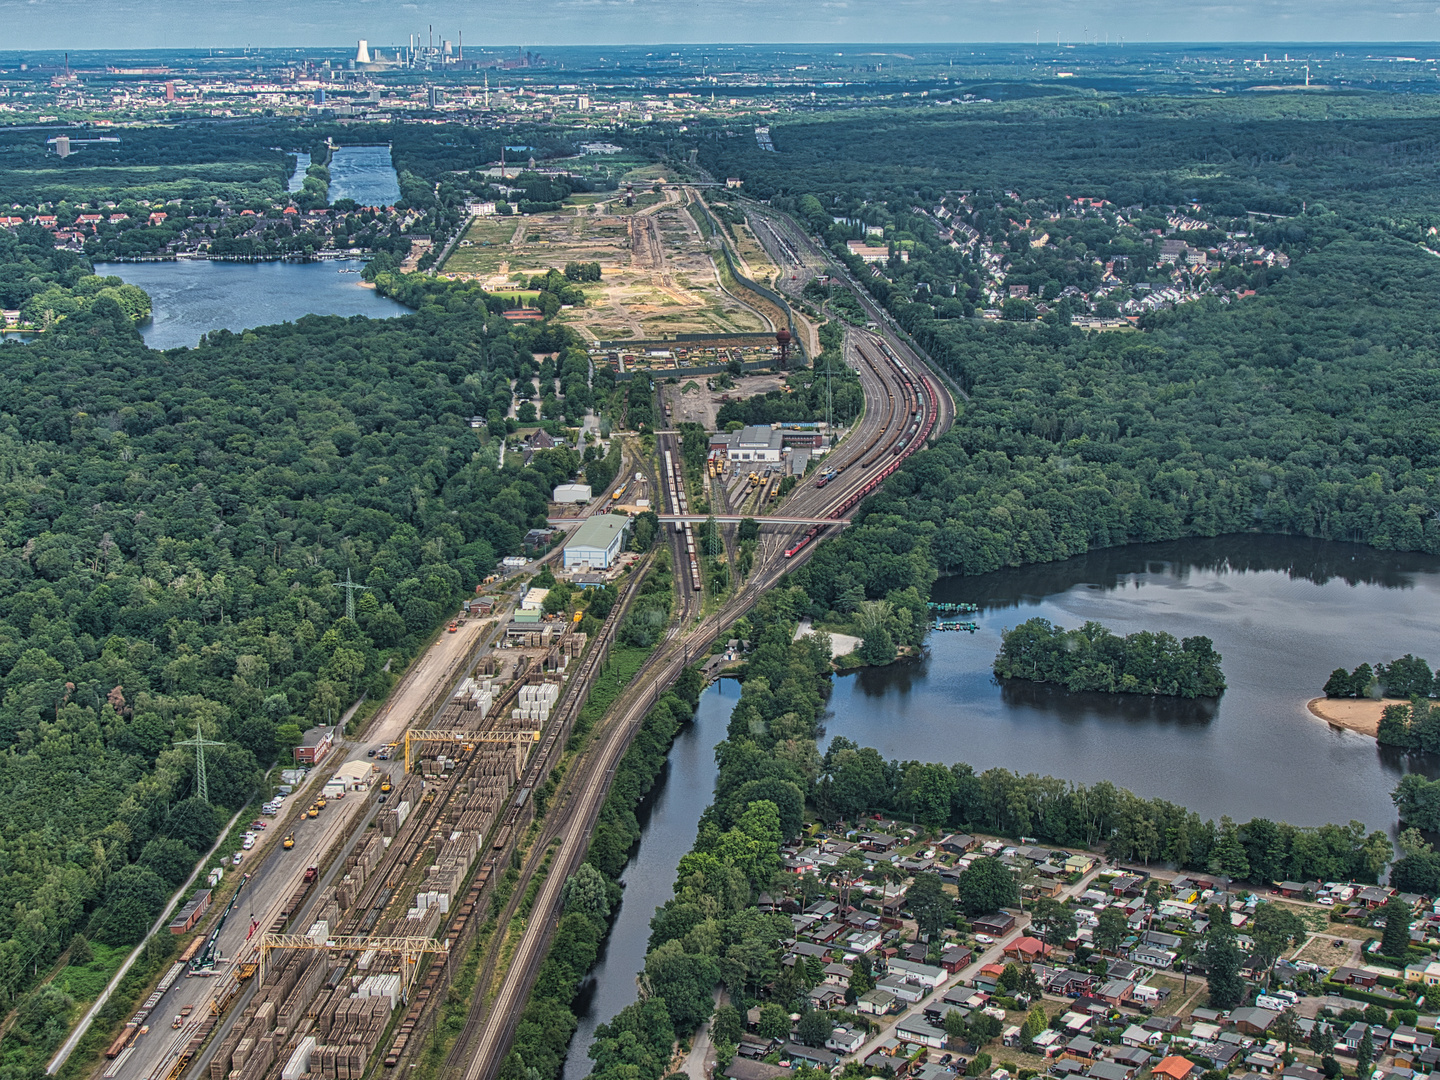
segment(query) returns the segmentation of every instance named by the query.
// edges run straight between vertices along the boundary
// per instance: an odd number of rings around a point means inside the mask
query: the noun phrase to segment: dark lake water
[[[677,736],[663,775],[637,814],[643,832],[638,848],[622,875],[625,895],[601,957],[574,1008],[580,1020],[565,1063],[563,1080],[583,1080],[593,1064],[587,1055],[595,1029],[637,998],[635,978],[642,965],[654,910],[671,898],[676,866],[694,843],[699,818],[711,801],[716,771],[713,749],[724,737],[730,714],[739,696],[739,685],[732,680],[719,680],[704,691],[695,719]]]
[[[1241,536],[1114,549],[1058,563],[940,582],[935,599],[979,603],[979,633],[931,633],[925,659],[837,679],[822,745],[842,735],[892,758],[970,762],[977,770],[998,766],[1089,783],[1105,778],[1147,797],[1161,797],[1217,819],[1224,813],[1242,822],[1257,815],[1304,825],[1360,820],[1370,828],[1395,829],[1390,793],[1405,770],[1435,768],[1379,748],[1374,739],[1329,727],[1305,709],[1333,669],[1415,653],[1440,662],[1435,615],[1440,605],[1440,559],[1376,551],[1361,546],[1277,537]],[[1119,635],[1144,629],[1211,638],[1222,657],[1228,688],[1220,700],[1190,701],[1076,693],[1019,681],[1001,687],[990,673],[1002,631],[1037,615],[1068,628],[1097,619]]]
[[[400,200],[400,193],[397,174],[392,162],[390,149],[387,145],[343,147],[334,151],[328,168],[330,175],[329,200],[333,202],[345,198],[353,199],[362,206],[392,206]]]
[[[238,263],[199,261],[101,264],[96,271],[103,275],[116,275],[144,289],[152,299],[152,320],[140,328],[146,343],[157,349],[196,345],[202,335],[213,329],[225,328],[233,331],[296,320],[307,314],[364,315],[380,319],[405,314],[409,309],[362,286],[358,271],[363,264],[357,261],[302,263]]]

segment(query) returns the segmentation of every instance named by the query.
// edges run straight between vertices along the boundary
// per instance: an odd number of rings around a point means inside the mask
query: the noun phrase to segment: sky
[[[1125,40],[1133,42],[1391,42],[1440,40],[1440,0],[1250,0],[1243,2],[1152,0],[506,0],[484,3],[455,0],[0,0],[0,49],[102,49],[344,46],[362,37],[376,44],[398,43],[434,24],[437,39],[463,36],[467,45],[533,46],[673,43],[990,42]]]

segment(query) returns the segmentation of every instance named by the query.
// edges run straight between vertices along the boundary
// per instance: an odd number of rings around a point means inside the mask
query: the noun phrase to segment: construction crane
[[[405,730],[404,766],[406,773],[412,770],[411,743],[436,742],[440,743],[465,744],[484,742],[513,744],[515,749],[517,775],[523,773],[524,758],[528,744],[539,743],[541,736],[541,730],[524,730],[504,731],[498,730],[476,731],[421,729],[410,728]]]
[[[319,941],[303,935],[264,933],[258,941],[260,976],[263,984],[269,953],[276,949],[345,951],[359,953],[373,950],[377,952],[400,954],[402,961],[401,969],[403,994],[406,998],[421,957],[425,954],[448,954],[448,943],[431,938],[352,935],[337,935]]]

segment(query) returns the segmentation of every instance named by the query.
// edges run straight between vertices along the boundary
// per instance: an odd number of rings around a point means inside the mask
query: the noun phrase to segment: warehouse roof
[[[567,549],[583,547],[607,549],[617,533],[622,533],[630,524],[629,518],[623,515],[609,514],[598,514],[590,517],[573,533],[565,545]]]

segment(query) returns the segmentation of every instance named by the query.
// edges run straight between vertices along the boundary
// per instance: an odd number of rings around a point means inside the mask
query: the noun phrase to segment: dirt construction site
[[[447,276],[480,282],[488,291],[509,291],[529,276],[564,267],[571,262],[600,264],[602,281],[584,284],[586,303],[563,312],[562,319],[589,340],[657,339],[680,334],[774,332],[774,320],[739,301],[721,280],[710,246],[688,204],[695,196],[686,189],[666,187],[662,194],[636,193],[634,206],[627,206],[623,191],[596,201],[593,196],[555,212],[522,217],[475,218],[442,269]]]

